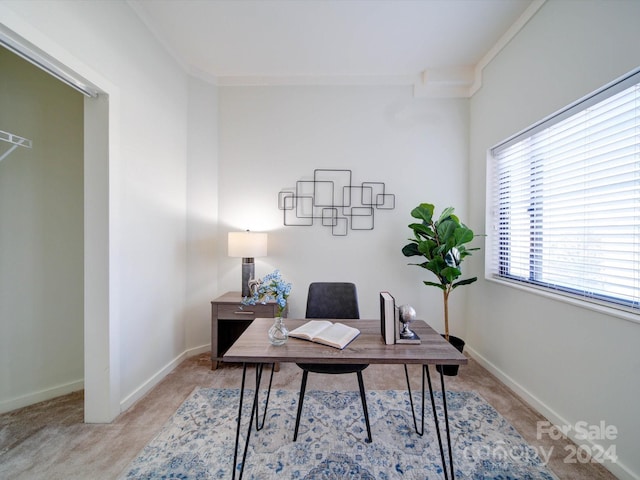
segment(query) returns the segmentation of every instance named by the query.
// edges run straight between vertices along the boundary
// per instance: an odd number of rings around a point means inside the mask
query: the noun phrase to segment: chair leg
[[[300,391],[299,398],[297,413],[295,427],[293,441],[295,442],[297,439],[301,414],[304,398],[305,393],[308,374],[308,370],[303,370],[303,374],[302,379]]]
[[[364,413],[366,426],[368,435],[367,443],[372,443],[372,437],[367,406],[365,390],[363,381],[362,372],[358,370],[357,374],[360,392],[361,399]]]

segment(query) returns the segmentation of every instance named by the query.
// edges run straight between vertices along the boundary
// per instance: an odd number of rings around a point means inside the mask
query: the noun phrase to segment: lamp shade
[[[267,233],[258,233],[247,231],[243,232],[228,232],[228,256],[233,257],[251,258],[256,257],[262,257],[267,255]]]

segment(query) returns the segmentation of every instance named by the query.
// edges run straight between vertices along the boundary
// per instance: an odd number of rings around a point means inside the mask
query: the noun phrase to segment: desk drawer
[[[266,305],[259,304],[255,305],[247,305],[240,309],[240,305],[217,305],[217,319],[234,320],[252,320],[256,318],[263,317],[271,318],[275,315],[274,305]]]

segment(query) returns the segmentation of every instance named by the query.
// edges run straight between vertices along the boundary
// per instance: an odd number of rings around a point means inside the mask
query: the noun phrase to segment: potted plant
[[[419,256],[424,257],[425,261],[413,264],[429,270],[437,277],[438,282],[424,281],[424,285],[438,287],[443,293],[445,339],[462,352],[464,345],[464,340],[449,334],[449,317],[448,302],[451,292],[459,286],[471,284],[476,281],[478,277],[457,280],[462,275],[461,264],[465,257],[471,255],[471,251],[480,249],[466,247],[474,238],[474,232],[463,224],[454,213],[454,208],[448,207],[434,221],[434,204],[422,203],[411,211],[411,216],[422,221],[418,223],[413,223],[408,226],[414,231],[414,236],[407,245],[402,248],[402,252],[406,257]],[[444,366],[443,373],[447,375],[457,375],[458,365]]]

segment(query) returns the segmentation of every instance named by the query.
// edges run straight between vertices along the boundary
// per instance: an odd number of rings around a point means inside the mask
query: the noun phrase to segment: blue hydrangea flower
[[[278,306],[278,315],[282,316],[287,304],[287,299],[291,291],[292,285],[281,278],[280,271],[276,270],[266,275],[261,279],[257,281],[255,285],[252,289],[252,296],[243,298],[242,305],[255,305],[258,303],[265,304],[270,301],[275,301]]]

